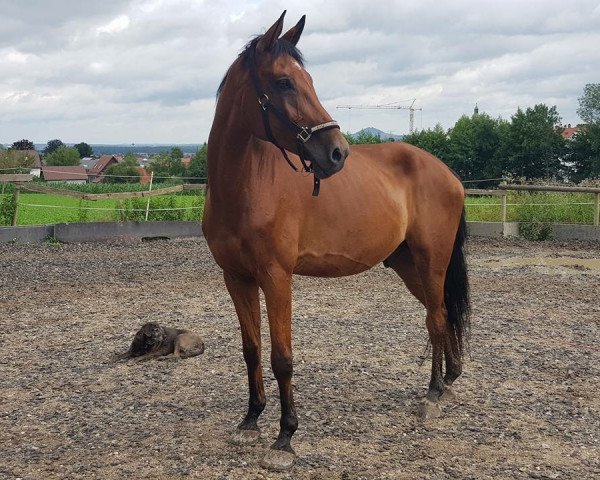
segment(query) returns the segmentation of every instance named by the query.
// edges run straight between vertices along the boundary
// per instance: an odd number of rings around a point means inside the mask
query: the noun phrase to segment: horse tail
[[[456,236],[450,262],[447,270],[444,287],[444,296],[447,313],[447,320],[455,337],[458,347],[461,357],[468,346],[468,342],[470,333],[470,314],[471,312],[469,284],[465,253],[466,229],[465,210],[463,209],[459,226]]]

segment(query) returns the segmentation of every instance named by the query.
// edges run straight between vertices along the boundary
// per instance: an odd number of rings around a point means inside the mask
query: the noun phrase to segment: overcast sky
[[[306,27],[299,45],[321,101],[346,132],[370,126],[398,134],[408,133],[408,110],[353,110],[335,109],[341,104],[408,104],[416,97],[415,127],[428,129],[438,123],[449,129],[462,114],[471,114],[476,101],[481,111],[507,119],[520,107],[543,103],[557,106],[564,123],[579,123],[576,111],[585,83],[600,83],[600,1],[508,0],[499,1],[361,0],[257,0],[253,1],[169,0],[0,0],[0,143],[9,144],[24,137],[40,144],[57,137],[66,142],[111,143],[201,143],[207,139],[214,111],[216,88],[229,65],[252,35],[264,32],[287,8],[286,29],[296,23],[303,13],[307,15]]]

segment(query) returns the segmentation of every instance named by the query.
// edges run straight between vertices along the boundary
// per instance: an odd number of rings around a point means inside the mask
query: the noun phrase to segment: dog
[[[170,327],[166,327],[154,322],[149,322],[144,324],[136,334],[128,350],[124,353],[117,356],[116,360],[131,359],[137,362],[144,361],[173,354],[174,358],[183,359],[188,358],[202,354],[205,348],[202,338],[198,335],[184,329],[178,329]]]

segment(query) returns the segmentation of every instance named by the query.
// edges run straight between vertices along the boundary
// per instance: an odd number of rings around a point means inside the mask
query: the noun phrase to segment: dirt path
[[[443,418],[422,423],[415,413],[428,384],[430,363],[417,364],[426,342],[423,310],[390,270],[378,267],[362,275],[334,280],[296,277],[294,302],[295,392],[300,424],[293,443],[300,458],[291,473],[273,474],[258,467],[262,455],[277,433],[279,407],[275,380],[265,364],[267,408],[260,421],[264,437],[259,445],[244,448],[226,442],[246,409],[247,389],[238,324],[220,274],[202,240],[131,244],[44,245],[38,246],[0,245],[0,478],[20,479],[228,479],[291,478],[296,479],[537,478],[586,479],[600,476],[600,347],[600,271],[593,262],[600,257],[598,245],[568,245],[472,240],[470,260],[474,310],[471,358],[456,385],[458,401],[444,405]],[[116,365],[108,361],[113,352],[125,350],[135,331],[147,320],[191,329],[205,337],[206,354],[185,360]],[[265,320],[263,337],[266,360],[269,346]]]

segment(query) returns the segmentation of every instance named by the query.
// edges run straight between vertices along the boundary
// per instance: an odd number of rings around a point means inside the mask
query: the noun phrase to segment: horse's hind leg
[[[447,321],[447,314],[444,302],[444,289],[446,270],[442,252],[434,253],[428,249],[410,249],[407,243],[403,243],[386,261],[385,265],[394,269],[402,279],[409,290],[427,309],[426,323],[432,347],[432,366],[431,377],[427,397],[428,401],[437,402],[447,388],[461,373],[461,361],[457,343],[450,326]],[[442,365],[444,356],[446,360],[446,376],[443,377]]]
[[[264,409],[266,403],[264,389],[261,360],[260,309],[258,286],[255,280],[226,273],[224,275],[226,285],[235,306],[241,328],[244,358],[247,368],[249,387],[249,404],[248,411],[243,421],[239,424],[238,429],[230,441],[237,444],[253,444],[259,440],[260,432],[257,422],[259,416]]]

